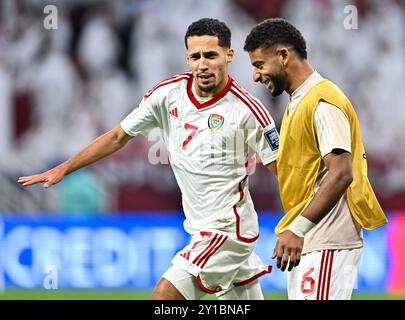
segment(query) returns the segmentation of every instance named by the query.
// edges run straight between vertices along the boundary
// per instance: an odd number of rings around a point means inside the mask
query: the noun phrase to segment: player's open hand
[[[63,170],[61,168],[57,167],[50,170],[40,174],[28,176],[19,177],[18,181],[17,182],[23,186],[28,186],[40,183],[43,183],[43,187],[48,188],[62,180],[65,174]]]
[[[294,267],[298,266],[301,258],[301,254],[304,242],[304,238],[299,237],[291,231],[287,230],[280,235],[278,240],[274,249],[272,259],[277,258],[277,268],[281,269],[281,271],[285,271],[288,264],[288,271],[291,271]]]

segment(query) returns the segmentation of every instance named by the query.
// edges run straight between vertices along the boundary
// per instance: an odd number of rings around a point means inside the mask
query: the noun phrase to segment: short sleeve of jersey
[[[279,146],[279,134],[275,126],[274,121],[266,109],[267,115],[270,120],[266,127],[263,127],[261,123],[257,120],[253,114],[250,114],[248,121],[248,133],[248,143],[251,148],[258,154],[261,160],[263,165],[267,165],[272,162],[276,160]]]
[[[350,126],[348,120],[345,115],[340,109],[333,105],[325,102],[320,102],[317,107],[314,116],[314,125],[322,158],[334,149],[342,149],[351,153],[351,139]]]
[[[136,136],[140,134],[147,136],[152,129],[157,127],[161,127],[159,114],[161,107],[156,92],[154,94],[146,98],[144,97],[140,104],[123,120],[121,122],[121,127],[128,135],[132,136]]]

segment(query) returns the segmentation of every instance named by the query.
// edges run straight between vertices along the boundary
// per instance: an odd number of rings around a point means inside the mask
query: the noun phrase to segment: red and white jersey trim
[[[144,99],[146,99],[152,95],[157,89],[166,85],[177,82],[183,80],[187,80],[192,76],[191,73],[187,72],[186,73],[182,73],[168,78],[164,80],[163,80],[156,85],[145,94]]]
[[[224,89],[220,92],[213,98],[203,103],[200,103],[195,97],[193,92],[192,91],[193,79],[194,79],[192,75],[189,76],[187,87],[187,93],[190,100],[197,109],[201,109],[212,106],[213,105],[225,97],[228,93],[234,80],[233,79],[232,77],[228,76],[228,80],[227,84]]]
[[[228,236],[220,234],[215,234],[213,238],[211,240],[209,245],[191,262],[197,266],[199,266],[202,270],[206,264],[211,256],[219,249],[228,238]]]
[[[197,281],[199,285],[202,290],[203,291],[209,294],[213,294],[218,292],[222,290],[223,290],[222,286],[218,284],[216,286],[214,290],[208,288],[204,286],[203,282],[202,281],[200,276],[198,274],[197,279]]]
[[[234,284],[235,287],[242,286],[248,284],[252,282],[258,278],[268,273],[271,273],[272,271],[272,265],[271,267],[270,265],[266,267],[268,268],[255,275],[243,281],[235,283]]]
[[[238,212],[237,211],[236,206],[237,205],[233,206],[233,209],[236,221],[236,235],[238,239],[244,242],[250,243],[256,241],[259,237],[259,233],[255,236],[250,238],[242,236],[241,234],[240,221],[240,216]],[[247,174],[241,181],[238,186],[239,190],[240,197],[239,201],[243,201],[242,200],[244,196],[244,192],[242,186],[243,181],[244,181],[248,178]]]
[[[251,238],[245,237],[241,235],[240,226],[240,217],[235,206],[233,208],[236,220],[236,235],[239,240],[245,242],[249,243],[254,242],[258,239],[260,235],[259,233],[255,236]]]
[[[260,101],[255,98],[249,93],[245,90],[234,80],[230,89],[231,92],[236,96],[251,110],[255,117],[259,122],[262,127],[264,128],[271,124],[270,115],[266,108],[262,105]]]

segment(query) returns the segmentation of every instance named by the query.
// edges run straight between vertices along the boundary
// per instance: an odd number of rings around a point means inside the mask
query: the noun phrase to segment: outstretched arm
[[[43,183],[43,187],[48,188],[62,180],[63,177],[81,168],[89,165],[103,158],[112,154],[122,148],[132,137],[125,133],[119,124],[118,126],[97,138],[91,143],[68,160],[54,168],[40,174],[29,176],[20,177],[17,182],[25,187],[39,183]]]

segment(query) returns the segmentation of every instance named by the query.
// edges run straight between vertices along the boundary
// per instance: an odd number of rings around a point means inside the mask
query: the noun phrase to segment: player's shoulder
[[[230,92],[234,95],[236,102],[240,105],[242,110],[249,115],[253,116],[260,124],[264,128],[271,124],[272,120],[268,110],[264,105],[259,99],[255,97],[245,89],[234,79],[232,79],[232,84],[230,90]]]
[[[153,95],[159,94],[165,95],[170,91],[179,88],[184,87],[192,76],[192,72],[185,72],[167,78],[159,82],[144,95],[144,99],[146,99]]]

